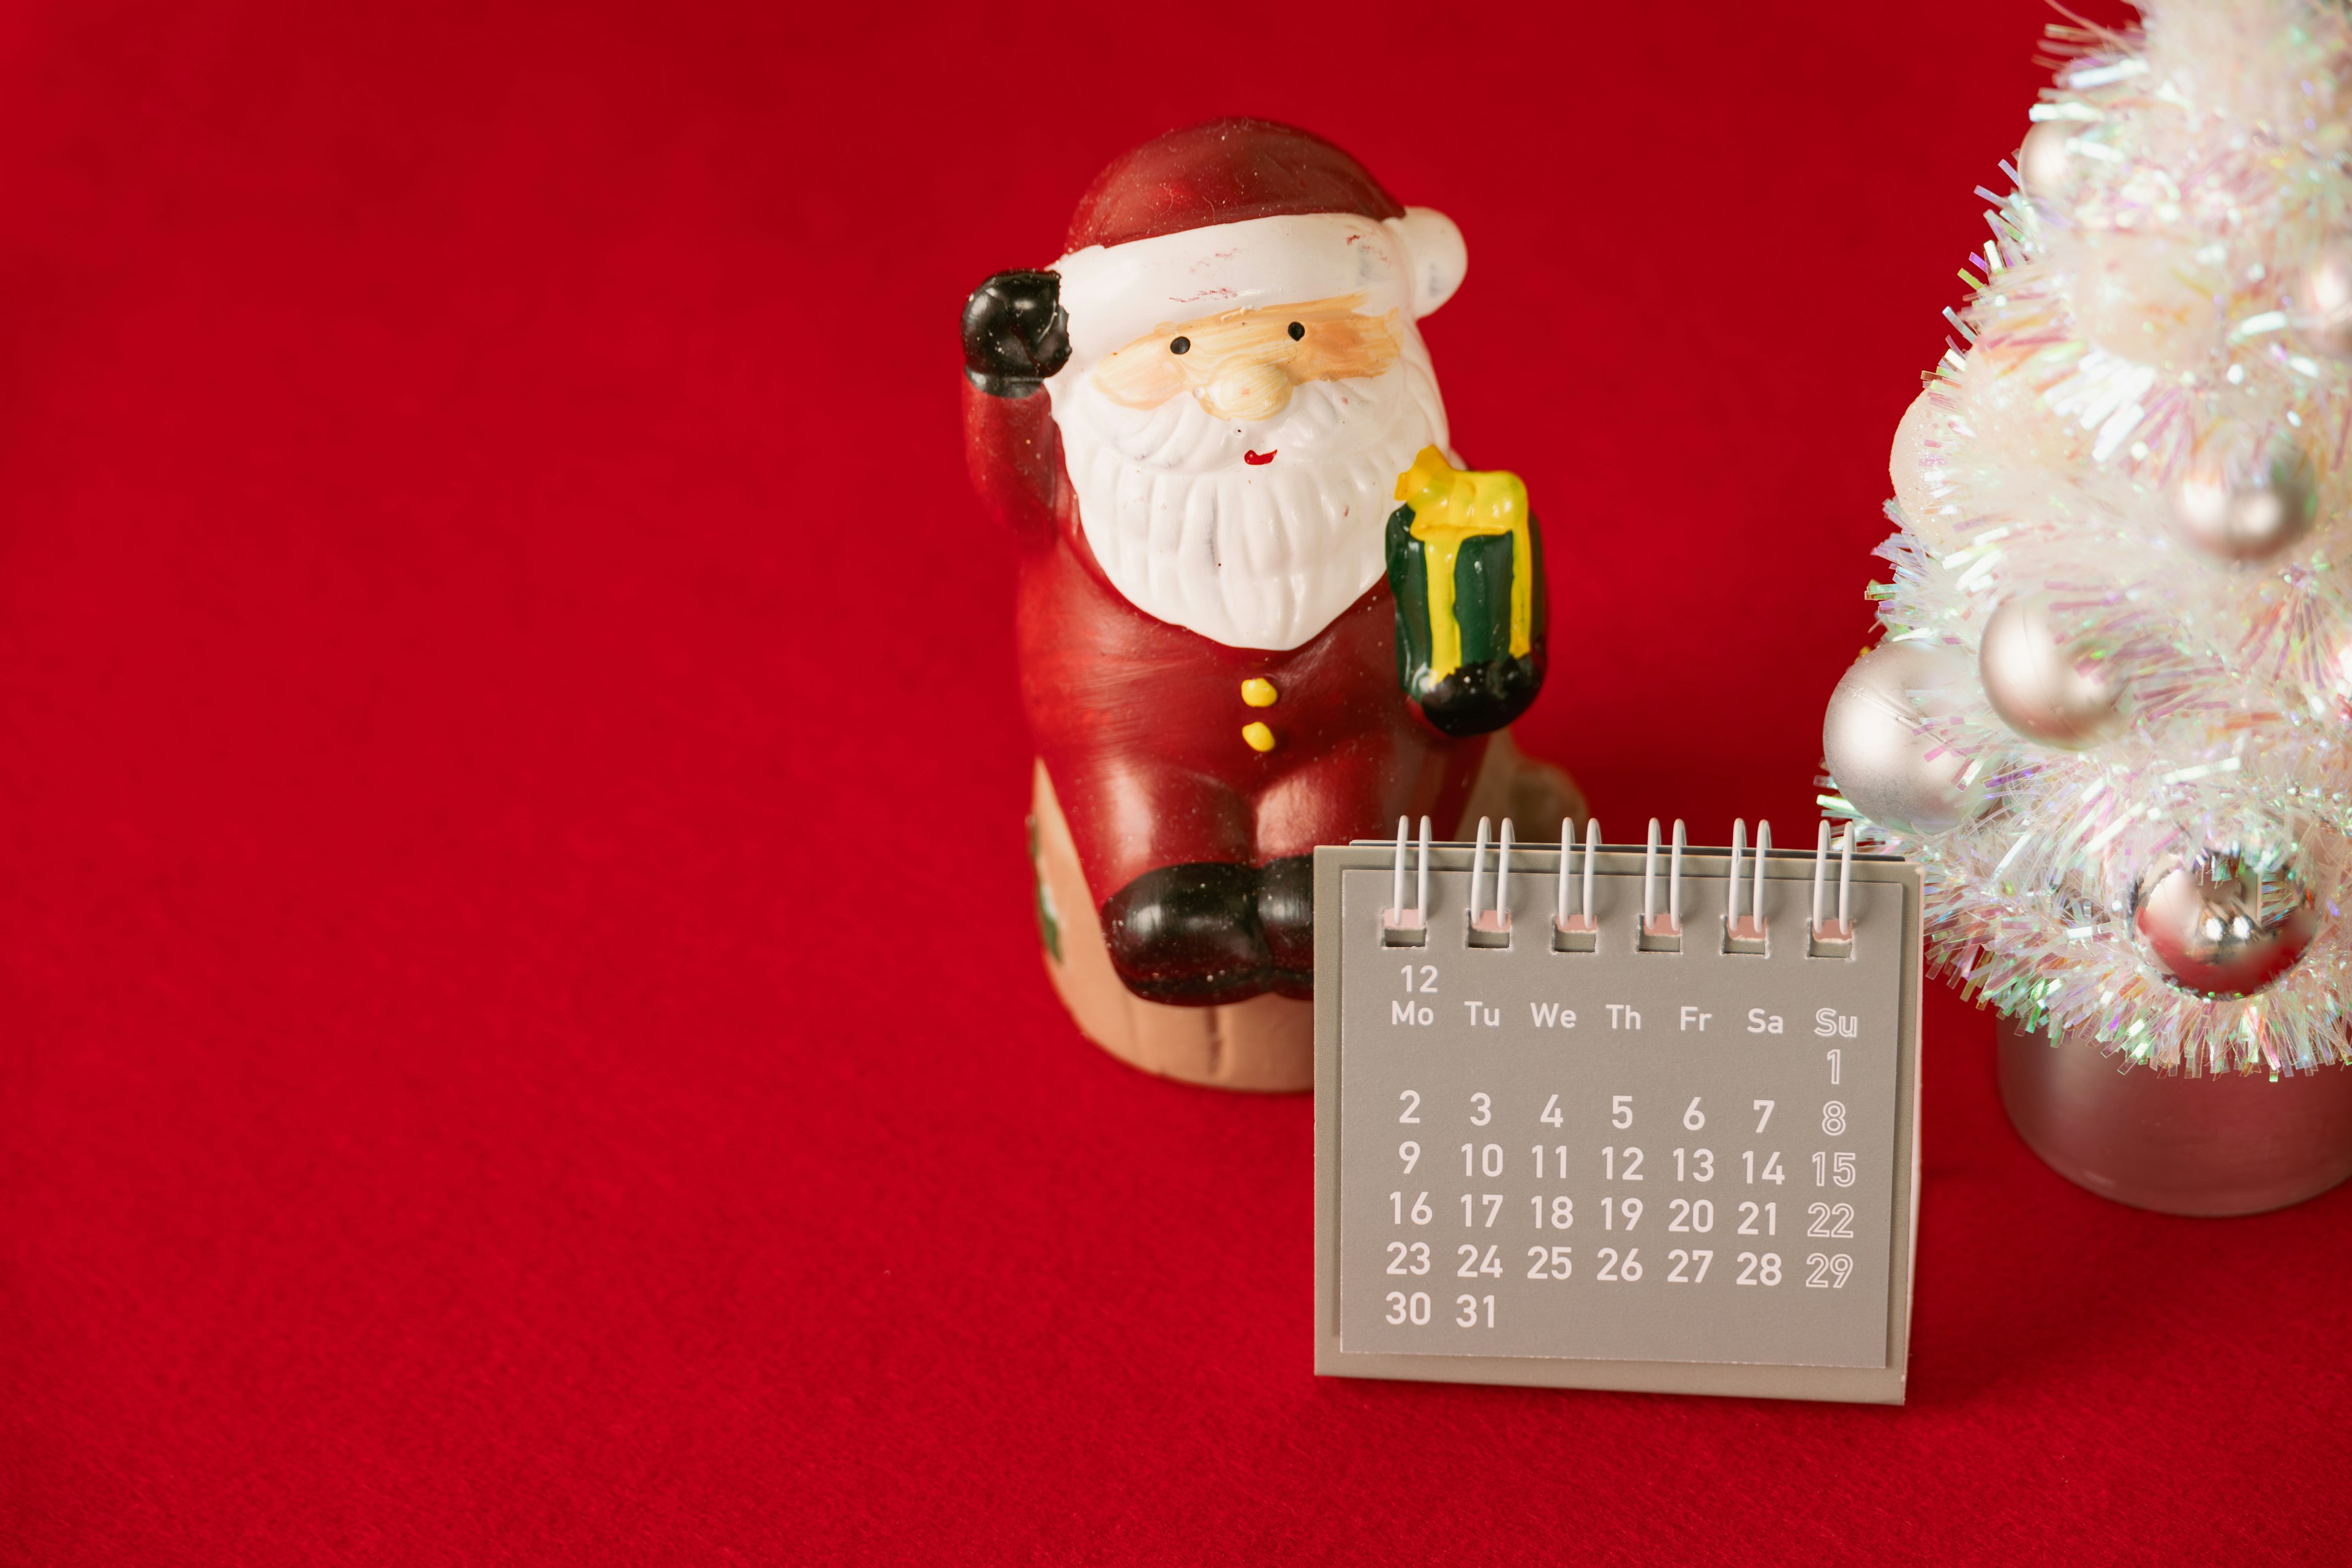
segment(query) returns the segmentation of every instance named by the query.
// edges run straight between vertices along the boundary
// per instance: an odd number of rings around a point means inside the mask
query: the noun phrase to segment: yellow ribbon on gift
[[[1454,612],[1455,564],[1461,547],[1469,538],[1511,533],[1515,550],[1510,604],[1510,654],[1524,658],[1532,647],[1532,598],[1534,559],[1530,536],[1530,511],[1524,481],[1510,472],[1458,470],[1434,445],[1423,447],[1397,481],[1394,499],[1412,508],[1410,534],[1424,545],[1431,627],[1431,676],[1440,680],[1461,664],[1461,631]]]

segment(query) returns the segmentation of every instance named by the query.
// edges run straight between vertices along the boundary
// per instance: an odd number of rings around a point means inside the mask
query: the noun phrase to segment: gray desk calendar
[[[1761,824],[1756,850],[1689,848],[1676,822],[1671,847],[1603,847],[1591,824],[1582,844],[1517,845],[1507,821],[1497,842],[1431,846],[1425,819],[1417,840],[1322,847],[1316,852],[1317,1372],[1338,1375],[1892,1403],[1904,1399],[1916,1215],[1921,876],[1909,861],[1832,851],[1826,824],[1811,852],[1774,853]]]

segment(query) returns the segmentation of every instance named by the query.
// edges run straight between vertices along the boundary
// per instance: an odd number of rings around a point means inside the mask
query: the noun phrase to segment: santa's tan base
[[[1052,984],[1081,1031],[1113,1056],[1147,1072],[1207,1087],[1269,1092],[1299,1092],[1313,1087],[1312,1004],[1270,994],[1214,1007],[1180,1007],[1143,1001],[1128,991],[1110,965],[1095,906],[1079,868],[1076,848],[1042,760],[1033,770],[1033,844],[1042,913],[1053,927],[1043,953]],[[1525,757],[1506,730],[1493,737],[1454,837],[1468,837],[1480,816],[1514,819],[1535,837],[1549,837],[1564,816],[1581,826],[1586,805],[1574,783],[1559,768]]]

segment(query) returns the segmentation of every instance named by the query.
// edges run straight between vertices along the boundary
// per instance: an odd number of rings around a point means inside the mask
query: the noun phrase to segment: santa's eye
[[[1188,337],[1179,336],[1172,339],[1169,345],[1170,352],[1174,354],[1181,355],[1187,353],[1192,345]]]
[[[1304,324],[1294,321],[1287,327],[1287,334],[1294,342],[1303,340],[1306,331]]]

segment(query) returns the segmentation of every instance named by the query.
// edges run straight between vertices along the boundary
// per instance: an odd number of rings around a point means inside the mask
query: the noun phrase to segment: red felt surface
[[[1527,23],[1457,7],[940,9],[719,4],[74,4],[0,16],[0,1552],[22,1563],[2345,1560],[2350,1192],[2251,1221],[2192,1223],[2111,1207],[2046,1173],[2009,1133],[1991,1094],[1988,1020],[1938,994],[1927,1013],[1924,1200],[1910,1405],[1879,1409],[1315,1380],[1310,1372],[1309,1103],[1221,1096],[1147,1079],[1077,1040],[1039,973],[1021,826],[1028,778],[1010,656],[1011,552],[968,500],[958,447],[956,310],[987,271],[1051,259],[1076,196],[1109,155],[1176,122],[1231,110],[1293,118],[1357,150],[1403,200],[1444,205],[1470,237],[1467,287],[1428,327],[1465,454],[1523,472],[1549,524],[1557,658],[1523,738],[1578,769],[1608,824],[1682,813],[1715,838],[1737,812],[1805,834],[1822,698],[1864,637],[1887,439],[1941,329],[1996,162],[2026,123],[2040,5],[1562,8]]]

